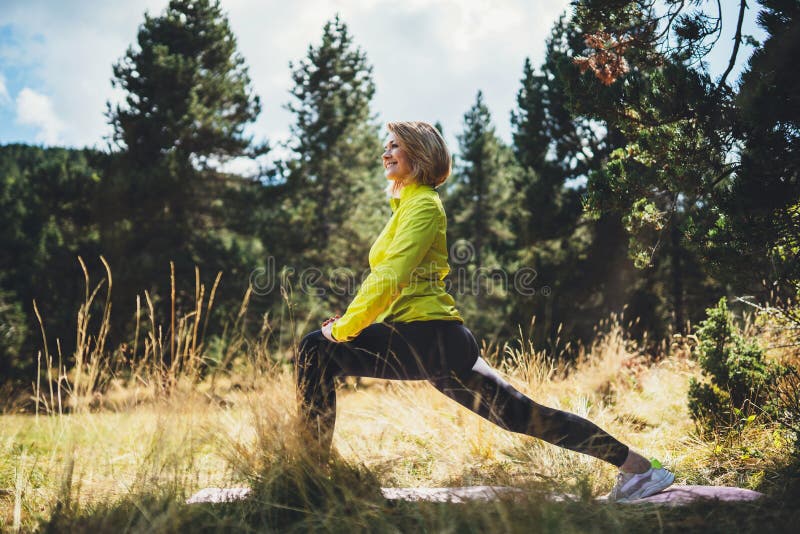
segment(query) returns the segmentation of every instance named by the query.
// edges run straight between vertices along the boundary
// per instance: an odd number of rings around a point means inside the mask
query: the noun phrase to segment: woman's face
[[[382,157],[385,170],[385,177],[390,180],[402,180],[411,175],[412,171],[411,166],[405,151],[400,145],[394,134],[390,132],[386,140],[384,153]]]

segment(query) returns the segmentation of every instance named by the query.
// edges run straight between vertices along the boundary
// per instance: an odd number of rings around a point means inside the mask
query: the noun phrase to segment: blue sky
[[[455,134],[461,130],[463,114],[474,101],[477,90],[482,89],[501,138],[510,140],[509,114],[514,105],[524,58],[528,55],[537,65],[543,57],[544,41],[553,22],[568,5],[568,0],[544,1],[518,0],[331,0],[267,1],[221,0],[253,79],[253,89],[262,98],[263,113],[249,131],[258,139],[286,140],[292,116],[283,107],[289,100],[290,76],[288,61],[301,59],[310,43],[317,44],[324,23],[339,12],[374,67],[377,91],[373,106],[380,120],[441,120],[449,143],[455,143]],[[111,67],[134,41],[145,10],[153,14],[161,13],[168,0],[84,0],[76,3],[51,0],[3,0],[0,4],[0,143],[21,142],[52,145],[103,147],[109,131],[104,115],[106,101],[117,101],[121,95],[110,87]],[[711,72],[718,77],[727,65],[736,19],[736,2],[722,2],[726,11],[722,39],[710,57]],[[754,23],[758,5],[751,1],[743,31],[761,40],[763,33]],[[728,80],[734,80],[752,50],[746,47],[740,51],[737,68]]]

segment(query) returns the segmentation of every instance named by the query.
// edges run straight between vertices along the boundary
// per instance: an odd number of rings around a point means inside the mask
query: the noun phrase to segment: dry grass
[[[470,516],[460,508],[392,508],[375,496],[377,486],[434,486],[505,484],[563,492],[592,496],[609,491],[615,469],[597,460],[503,430],[454,403],[424,382],[352,381],[342,384],[334,445],[340,456],[324,471],[309,462],[301,436],[296,435],[292,368],[267,350],[268,320],[258,340],[231,340],[223,353],[232,370],[200,377],[205,346],[202,338],[216,283],[206,302],[198,277],[195,309],[185,315],[171,314],[172,343],[165,342],[150,303],[143,342],[133,342],[142,355],[126,368],[113,350],[104,347],[105,329],[89,335],[88,311],[101,286],[89,293],[78,322],[81,344],[74,368],[53,364],[50,354],[35,393],[37,414],[3,415],[0,424],[0,529],[34,529],[44,525],[74,529],[170,531],[203,526],[207,528],[282,528],[347,530],[437,530],[470,519],[476,525],[504,524],[503,530],[519,530],[512,517],[537,518],[552,531],[592,531],[603,525],[634,530],[653,525],[645,513],[603,510],[584,500],[582,512],[598,516],[597,524],[583,522],[569,506],[531,500],[515,510],[500,502]],[[615,318],[608,320],[593,346],[581,348],[575,365],[556,365],[550,353],[536,352],[522,335],[486,355],[516,387],[538,402],[585,416],[647,455],[658,457],[677,472],[678,482],[724,484],[768,489],[790,458],[791,445],[774,424],[754,424],[738,434],[701,439],[686,410],[687,382],[699,372],[683,349],[657,358],[642,354]],[[181,504],[189,494],[206,486],[245,486],[259,488],[256,507],[198,512]],[[239,317],[248,310],[246,297]]]

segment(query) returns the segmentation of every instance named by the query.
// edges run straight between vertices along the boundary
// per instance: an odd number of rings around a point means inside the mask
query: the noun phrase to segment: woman
[[[617,502],[644,497],[662,490],[672,483],[675,475],[641,456],[586,419],[537,404],[510,385],[481,358],[476,340],[466,327],[442,281],[448,273],[445,213],[436,189],[451,173],[451,156],[440,133],[426,122],[392,122],[387,125],[388,133],[383,159],[393,215],[369,251],[370,272],[343,316],[332,317],[302,339],[296,364],[296,376],[302,419],[326,456],[331,445],[336,413],[335,376],[358,376],[400,380],[427,380],[442,393],[504,429],[540,438],[550,443],[605,460],[621,469],[610,497]]]

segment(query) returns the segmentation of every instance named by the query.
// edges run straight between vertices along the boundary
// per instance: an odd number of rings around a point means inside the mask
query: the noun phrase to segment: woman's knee
[[[317,358],[319,354],[319,348],[320,344],[326,341],[320,330],[315,330],[305,335],[299,344],[298,356],[300,364],[306,364],[310,359]]]
[[[315,345],[326,339],[322,334],[321,330],[317,329],[305,335],[302,339],[299,345],[301,351],[310,348]]]
[[[469,329],[460,324],[453,329],[457,332],[457,336],[451,340],[448,348],[448,352],[451,359],[451,367],[457,374],[461,375],[470,372],[477,363],[480,358],[480,349],[473,335]]]

